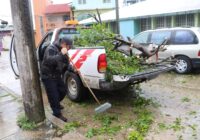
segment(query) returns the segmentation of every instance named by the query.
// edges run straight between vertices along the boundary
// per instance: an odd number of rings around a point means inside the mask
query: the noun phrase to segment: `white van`
[[[185,28],[181,27],[178,27],[174,28],[170,28],[151,30],[145,31],[140,33],[133,38],[133,41],[138,43],[142,45],[146,45],[147,46],[152,43],[155,44],[159,44],[166,38],[170,39],[167,46],[167,50],[163,52],[159,52],[159,58],[163,59],[168,57],[170,56],[174,56],[177,58],[176,67],[176,72],[179,73],[187,73],[191,72],[192,69],[196,68],[200,68],[200,28],[194,27]]]

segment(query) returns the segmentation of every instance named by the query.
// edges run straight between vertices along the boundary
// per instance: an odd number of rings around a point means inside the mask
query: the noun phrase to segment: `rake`
[[[99,106],[95,108],[95,113],[100,113],[104,112],[110,108],[111,108],[112,105],[111,104],[107,102],[103,104],[101,104],[99,100],[96,96],[92,90],[89,86],[87,82],[83,76],[82,75],[78,68],[77,69],[76,64],[75,66],[72,60],[71,60],[68,54],[67,53],[67,58],[68,56],[69,60],[73,67],[77,72],[81,79],[84,83],[95,100],[99,105]]]

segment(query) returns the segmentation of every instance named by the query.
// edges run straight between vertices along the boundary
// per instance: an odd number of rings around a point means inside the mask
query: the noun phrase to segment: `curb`
[[[64,129],[66,123],[52,115],[48,110],[46,106],[45,109],[45,113],[46,119],[48,119],[52,124],[61,129]]]
[[[0,88],[1,88],[7,92],[9,93],[7,94],[9,94],[15,98],[18,99],[22,99],[22,96],[19,95],[15,92],[7,87],[0,83]]]

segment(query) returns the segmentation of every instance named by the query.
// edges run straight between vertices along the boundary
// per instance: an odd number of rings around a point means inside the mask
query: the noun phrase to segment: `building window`
[[[68,15],[64,15],[63,17],[63,21],[65,21],[70,20],[70,16]]]
[[[58,20],[58,18],[53,16],[48,16],[47,18],[48,22],[57,22]]]
[[[194,26],[194,14],[188,14],[184,15],[177,15],[176,18],[176,26]]]
[[[103,3],[111,3],[111,0],[103,0]]]
[[[147,18],[145,19],[141,19],[141,31],[143,31],[151,29],[151,18]]]
[[[124,6],[130,5],[133,4],[144,1],[146,0],[124,0],[123,2]]]
[[[165,17],[158,17],[156,20],[156,28],[162,28],[167,27],[171,27],[171,17],[169,16]]]
[[[78,4],[86,4],[86,0],[78,0]]]

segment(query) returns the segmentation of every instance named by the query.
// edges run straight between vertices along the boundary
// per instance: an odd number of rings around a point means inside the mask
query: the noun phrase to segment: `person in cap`
[[[68,50],[72,48],[72,40],[68,38],[64,37],[55,42],[46,48],[41,66],[41,78],[45,88],[50,106],[53,112],[53,115],[57,117],[65,122],[67,122],[67,119],[62,115],[61,110],[64,108],[60,103],[64,98],[66,95],[66,89],[63,81],[62,78],[61,79],[63,73],[68,70],[69,71],[74,71],[71,65],[70,64],[69,59],[67,56]]]

